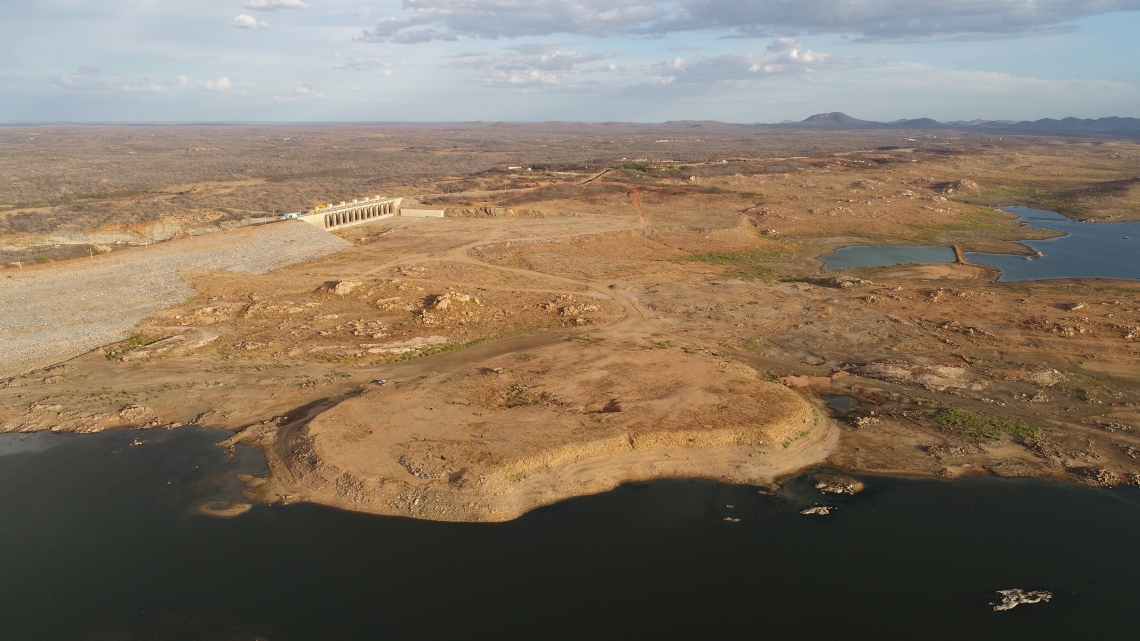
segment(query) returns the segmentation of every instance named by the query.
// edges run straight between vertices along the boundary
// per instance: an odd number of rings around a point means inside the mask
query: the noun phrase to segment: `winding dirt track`
[[[816,428],[799,433],[813,414],[793,393],[758,381],[750,369],[690,352],[673,354],[649,348],[670,338],[712,352],[722,348],[660,329],[636,303],[634,294],[602,281],[554,275],[527,268],[495,264],[478,258],[478,248],[499,243],[533,243],[642,230],[649,226],[637,188],[629,193],[637,222],[588,233],[557,234],[502,240],[501,229],[437,255],[415,254],[372,268],[371,273],[399,266],[449,261],[565,285],[552,293],[581,294],[583,290],[621,305],[623,318],[606,326],[526,333],[423,359],[382,365],[374,376],[407,383],[397,390],[370,392],[361,397],[335,399],[282,425],[270,440],[254,440],[265,448],[275,482],[261,489],[263,500],[286,494],[349,509],[443,520],[500,521],[568,497],[608,490],[623,482],[664,477],[712,477],[740,483],[768,482],[822,460],[838,446],[838,426],[816,413]],[[552,386],[560,400],[557,406],[506,410],[478,405],[469,388],[489,372],[504,371],[502,358],[533,350],[554,372],[544,385]],[[589,418],[589,399],[575,411],[564,406],[583,402],[583,383],[613,371],[624,372],[603,394],[633,394],[636,409],[601,421]],[[392,454],[432,461],[446,459],[477,480],[457,485],[432,472],[422,477]],[[506,461],[489,467],[470,456],[469,446],[494,450],[489,456]],[[732,379],[741,388],[715,402],[703,395]],[[714,429],[719,410],[749,411]],[[586,334],[591,340],[580,347],[566,347],[565,339]],[[783,449],[757,446],[786,439]],[[405,479],[397,490],[381,479]]]
[[[598,281],[572,278],[519,267],[499,265],[481,260],[474,255],[474,250],[499,243],[514,244],[538,243],[645,230],[651,226],[642,204],[642,187],[630,185],[630,204],[637,217],[636,223],[594,231],[529,236],[507,239],[501,238],[502,229],[490,230],[483,239],[460,245],[443,254],[424,254],[407,256],[372,267],[367,273],[376,274],[395,267],[451,261],[523,276],[568,284],[566,289],[526,290],[558,294],[577,294],[586,289],[601,298],[613,301],[622,307],[625,316],[622,320],[600,329],[604,333],[629,337],[634,335],[659,341],[681,337],[654,324],[646,312],[637,305],[631,292],[620,290],[610,284]],[[450,366],[469,364],[507,353],[551,344],[568,336],[599,332],[599,328],[589,330],[569,328],[557,332],[520,336],[488,342],[479,349],[468,348],[444,358],[438,355],[429,360],[436,363],[446,360]],[[687,334],[683,341],[711,351],[727,352],[749,365],[765,365],[776,361],[756,354],[701,341]],[[411,362],[390,367],[403,376],[438,369],[429,364]],[[613,220],[613,216],[589,216],[601,220]]]

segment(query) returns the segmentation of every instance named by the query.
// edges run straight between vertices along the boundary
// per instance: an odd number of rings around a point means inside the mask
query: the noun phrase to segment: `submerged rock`
[[[863,483],[851,477],[841,475],[819,474],[814,477],[815,482],[815,488],[826,494],[848,494],[853,495],[863,490],[865,486]]]
[[[230,518],[242,515],[252,509],[252,504],[239,502],[208,502],[199,506],[199,512],[212,516],[224,518]]]
[[[1020,589],[997,590],[997,592],[1001,597],[1001,602],[992,604],[995,611],[1004,611],[1011,610],[1021,604],[1033,604],[1043,602],[1049,602],[1053,596],[1051,592],[1043,590],[1035,591],[1027,591]]]

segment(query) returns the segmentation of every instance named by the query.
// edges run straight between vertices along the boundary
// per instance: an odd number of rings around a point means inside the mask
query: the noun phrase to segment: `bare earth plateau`
[[[998,282],[998,270],[964,261],[825,271],[817,257],[848,245],[930,245],[1034,257],[1018,240],[1047,237],[995,207],[1024,204],[1088,221],[1140,221],[1140,144],[1124,138],[967,134],[940,131],[770,132],[717,123],[646,125],[452,125],[448,126],[0,127],[0,328],[0,432],[96,432],[112,428],[173,429],[190,424],[235,431],[220,444],[252,443],[266,451],[270,475],[244,478],[247,499],[268,502],[311,501],[359,511],[453,521],[503,521],[560,500],[650,478],[694,476],[768,487],[808,469],[920,476],[1033,476],[1104,486],[1140,482],[1140,283],[1101,279]],[[290,211],[374,195],[405,197],[403,208],[444,210],[443,218],[396,216],[327,232],[300,221],[271,221]],[[840,415],[820,395],[847,396],[856,408]]]

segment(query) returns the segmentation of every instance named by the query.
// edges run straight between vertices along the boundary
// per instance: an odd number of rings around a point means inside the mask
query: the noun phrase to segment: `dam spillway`
[[[399,215],[402,198],[383,198],[378,195],[373,198],[355,199],[351,202],[342,202],[338,205],[330,204],[316,206],[312,212],[298,216],[297,218],[325,230],[331,230],[364,223],[376,219]]]

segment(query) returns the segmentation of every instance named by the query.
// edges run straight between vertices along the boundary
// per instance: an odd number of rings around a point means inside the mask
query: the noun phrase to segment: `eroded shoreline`
[[[247,480],[248,498],[313,501],[355,510],[441,520],[500,521],[572,496],[601,492],[627,481],[692,476],[766,485],[807,467],[952,478],[970,475],[1035,476],[1104,486],[1140,480],[1135,349],[1140,305],[1130,283],[1074,281],[1010,285],[997,282],[993,269],[963,264],[909,265],[822,276],[810,257],[846,239],[783,238],[760,225],[777,214],[729,208],[681,208],[666,189],[629,184],[572,208],[578,216],[383,221],[340,231],[345,249],[335,255],[256,276],[219,272],[190,274],[195,297],[144,320],[136,336],[50,368],[5,380],[0,390],[0,430],[96,432],[116,427],[173,427],[190,424],[238,430],[233,440],[262,446],[274,476]],[[816,397],[824,392],[850,395],[862,409],[841,421],[832,419]],[[886,189],[887,182],[864,182],[860,189]]]

